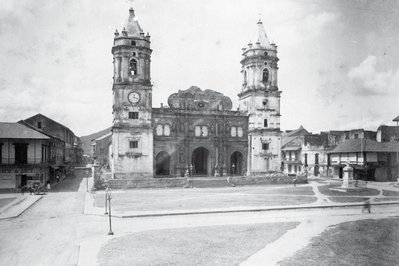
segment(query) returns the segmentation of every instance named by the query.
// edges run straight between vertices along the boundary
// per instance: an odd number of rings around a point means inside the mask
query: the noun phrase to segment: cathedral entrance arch
[[[158,176],[162,176],[169,175],[170,173],[170,156],[167,152],[163,151],[162,151],[158,153],[155,159],[156,163],[156,165],[155,174]]]
[[[193,175],[210,175],[211,171],[210,170],[211,164],[210,157],[208,149],[207,149],[203,147],[199,147],[193,151],[192,156]]]
[[[243,156],[241,152],[237,151],[236,151],[232,153],[230,159],[230,168],[231,174],[238,175],[242,175],[243,169]]]

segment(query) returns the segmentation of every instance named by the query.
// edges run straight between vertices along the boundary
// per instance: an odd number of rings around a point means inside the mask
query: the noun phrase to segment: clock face
[[[136,92],[132,92],[128,95],[128,99],[131,103],[135,104],[139,102],[140,100],[140,94]]]

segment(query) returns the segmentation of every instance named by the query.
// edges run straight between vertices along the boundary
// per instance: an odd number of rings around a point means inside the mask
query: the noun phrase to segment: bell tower
[[[144,33],[138,22],[132,7],[129,11],[129,15],[127,23],[121,32],[116,31],[114,35],[114,43],[112,49],[114,67],[113,86],[113,114],[111,167],[114,179],[126,178],[130,179],[134,178],[153,177],[153,134],[151,121],[152,117],[152,88],[150,70],[151,55],[150,42],[150,35]]]
[[[254,44],[250,41],[247,47],[243,48],[241,64],[242,68],[241,72],[243,81],[241,91],[238,95],[239,96],[240,110],[246,111],[249,117],[249,135],[248,175],[266,173],[264,172],[280,170],[281,158],[280,99],[281,92],[278,87],[278,66],[277,47],[274,43],[270,43],[266,34],[262,21],[257,22],[257,32],[256,41]]]

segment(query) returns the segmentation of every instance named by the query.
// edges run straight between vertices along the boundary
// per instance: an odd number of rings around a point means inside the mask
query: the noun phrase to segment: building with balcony
[[[79,138],[69,128],[62,124],[40,113],[24,120],[23,121],[41,132],[45,134],[48,134],[56,138],[61,140],[65,143],[64,152],[64,163],[66,167],[71,167],[76,165],[80,165],[83,160],[83,151],[81,142]]]
[[[301,126],[298,129],[290,131],[283,135],[282,140],[282,160],[281,167],[284,173],[289,174],[297,174],[303,171],[302,151],[302,147],[304,140],[304,136],[310,133],[306,129]]]
[[[346,164],[350,164],[354,169],[354,178],[356,179],[378,181],[396,181],[399,176],[399,143],[391,142],[378,142],[374,140],[364,139],[350,139],[352,140],[347,140],[340,144],[330,152],[330,161],[333,168],[333,176],[342,178],[343,173],[343,168]]]
[[[50,176],[49,167],[52,163],[51,150],[51,138],[31,128],[19,123],[8,123],[0,122],[0,190],[4,191],[17,191],[20,187],[28,185],[33,182],[39,182],[44,184],[48,181]]]

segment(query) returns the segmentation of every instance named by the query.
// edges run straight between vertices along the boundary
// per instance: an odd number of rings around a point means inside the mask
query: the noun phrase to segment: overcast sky
[[[269,39],[278,45],[279,67],[279,88],[282,92],[281,105],[281,126],[283,130],[297,128],[301,125],[315,133],[324,130],[360,128],[375,129],[381,124],[392,124],[391,120],[399,114],[399,1],[393,0],[353,0],[275,0],[203,0],[199,1],[175,0],[134,0],[133,6],[142,28],[151,35],[152,59],[153,105],[157,107],[176,91],[186,89],[193,85],[222,92],[233,100],[234,108],[238,106],[237,94],[241,87],[240,62],[242,49],[250,40],[255,41],[257,22],[260,16],[264,23]],[[78,135],[86,135],[109,127],[112,122],[112,80],[113,70],[111,49],[115,29],[121,30],[128,17],[129,0],[1,0],[0,8],[0,121],[16,121],[27,118],[39,112],[70,127]]]

